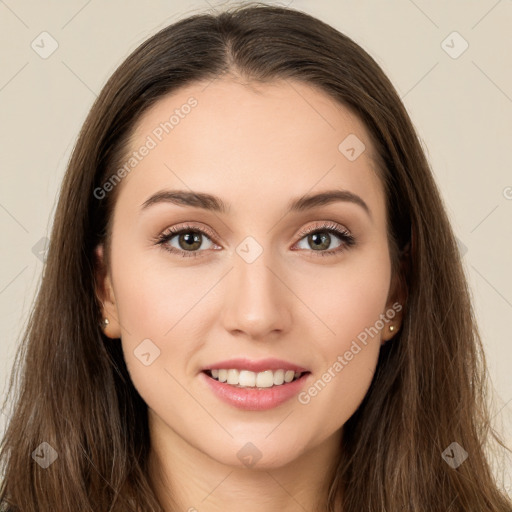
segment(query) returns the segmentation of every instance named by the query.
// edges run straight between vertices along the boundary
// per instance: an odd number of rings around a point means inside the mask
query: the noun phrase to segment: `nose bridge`
[[[277,276],[279,266],[272,260],[271,251],[266,251],[256,242],[250,236],[238,246],[234,258],[234,267],[228,279],[228,285],[223,320],[227,330],[244,331],[249,337],[260,338],[275,330],[287,330],[291,318],[290,301],[286,292],[286,288]]]

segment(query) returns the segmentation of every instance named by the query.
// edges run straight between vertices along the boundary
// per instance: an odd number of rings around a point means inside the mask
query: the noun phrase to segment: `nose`
[[[286,285],[286,277],[274,260],[267,256],[268,252],[264,251],[254,262],[249,263],[235,253],[234,258],[234,267],[227,277],[224,307],[221,314],[224,327],[228,332],[239,337],[243,335],[249,339],[262,340],[287,332],[292,324],[292,310],[293,294]]]

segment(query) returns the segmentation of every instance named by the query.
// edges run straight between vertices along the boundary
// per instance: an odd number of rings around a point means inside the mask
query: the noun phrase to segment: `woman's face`
[[[384,191],[376,172],[374,149],[362,122],[323,93],[302,83],[282,81],[263,85],[246,85],[225,78],[188,86],[159,101],[139,120],[126,161],[114,213],[110,273],[105,277],[105,316],[111,321],[105,333],[112,338],[120,337],[126,363],[136,389],[148,405],[151,434],[169,447],[183,445],[223,464],[268,467],[281,466],[341,435],[341,428],[362,401],[372,380],[381,344],[392,335],[387,327],[399,324],[399,307],[393,306]],[[304,198],[337,191],[338,198],[328,200]],[[296,371],[302,375],[296,382],[280,384]],[[194,198],[193,193],[215,196],[217,200]],[[170,194],[177,191],[187,196],[180,198]]]

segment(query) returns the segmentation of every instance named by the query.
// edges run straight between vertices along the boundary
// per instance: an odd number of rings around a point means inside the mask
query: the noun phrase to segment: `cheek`
[[[197,303],[208,291],[215,282],[215,276],[203,269],[201,277],[197,267],[191,266],[180,266],[180,263],[172,264],[162,255],[156,252],[165,250],[156,248],[151,250],[154,254],[145,254],[141,252],[140,256],[127,257],[123,254],[115,261],[118,277],[116,284],[116,294],[118,311],[125,328],[131,335],[153,337],[164,340],[172,337],[174,332],[181,329],[186,325],[190,328],[190,314]]]
[[[308,297],[308,305],[312,311],[319,312],[320,322],[315,321],[317,336],[313,331],[308,334],[314,342],[319,359],[319,366],[309,385],[299,397],[299,401],[311,417],[323,418],[325,431],[334,431],[346,422],[355,411],[365,396],[373,377],[380,350],[380,331],[383,326],[381,314],[385,313],[390,281],[390,264],[388,258],[373,257],[370,261],[363,258],[352,265],[342,266],[334,272],[330,271],[329,279],[316,273],[313,280],[311,275],[304,278],[304,287],[311,282],[320,283]]]
[[[382,250],[362,252],[355,254],[339,265],[326,268],[319,267],[312,270],[301,272],[296,285],[297,295],[305,298],[304,302],[315,315],[309,315],[312,319],[310,323],[317,329],[317,336],[310,332],[312,339],[321,344],[321,352],[330,356],[335,352],[347,350],[350,341],[375,323],[385,311],[391,277],[390,262],[386,252],[386,245],[382,243]]]
[[[207,283],[202,284],[201,280],[193,279],[192,273],[182,269],[162,268],[157,264],[148,265],[149,258],[119,251],[113,263],[116,269],[115,286],[116,306],[122,328],[122,343],[124,356],[128,370],[135,386],[144,399],[151,405],[151,397],[165,391],[173,381],[167,372],[178,377],[177,372],[183,373],[184,369],[175,362],[189,361],[188,352],[194,349],[190,342],[194,334],[191,328],[192,312],[194,305],[207,290]]]

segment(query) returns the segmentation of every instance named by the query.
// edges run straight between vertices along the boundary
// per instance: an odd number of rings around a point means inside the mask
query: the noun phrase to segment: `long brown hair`
[[[11,376],[9,394],[18,389],[0,455],[4,475],[0,495],[0,503],[20,512],[81,511],[162,511],[147,473],[149,446],[147,407],[131,382],[120,346],[104,336],[100,327],[100,304],[96,295],[94,247],[103,242],[108,246],[116,189],[102,200],[95,193],[120,166],[136,122],[152,104],[185,84],[215,78],[229,72],[253,81],[295,80],[316,86],[358,115],[369,131],[380,159],[379,173],[386,192],[389,236],[392,248],[394,273],[399,271],[408,294],[401,332],[381,348],[377,369],[364,401],[344,426],[343,450],[328,492],[328,512],[395,511],[512,511],[512,505],[494,480],[486,448],[491,438],[506,448],[490,424],[486,363],[455,238],[430,169],[410,119],[396,91],[377,63],[356,43],[327,24],[297,10],[254,4],[233,7],[216,15],[196,14],[165,28],[139,46],[114,73],[97,98],[81,130],[63,182],[40,289]],[[455,441],[467,452],[469,458],[455,469],[441,455]],[[38,452],[51,453],[45,441],[59,457],[46,469],[36,462]]]

